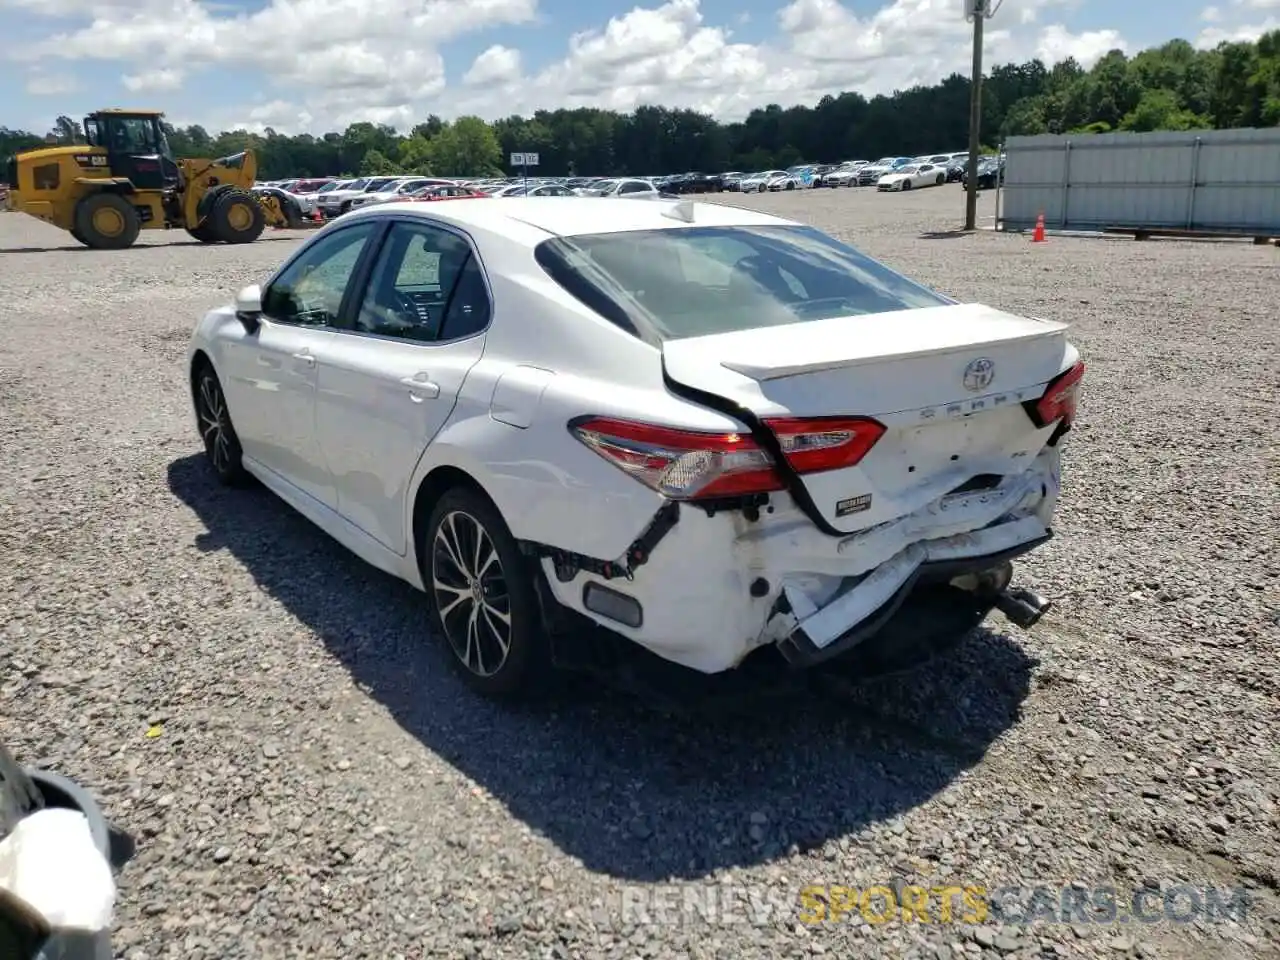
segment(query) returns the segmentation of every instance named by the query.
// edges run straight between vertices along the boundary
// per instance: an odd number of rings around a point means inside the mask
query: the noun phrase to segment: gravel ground
[[[638,958],[1104,956],[1231,958],[1280,956],[1276,852],[1280,847],[1280,561],[1277,249],[1214,243],[955,235],[962,194],[953,186],[894,198],[852,189],[739,200],[815,223],[952,295],[1070,322],[1089,367],[1082,419],[1070,440],[1057,540],[1021,566],[1023,580],[1057,601],[1051,615],[1029,633],[994,618],[947,660],[875,686],[694,721],[654,715],[615,695],[574,688],[540,707],[496,708],[466,693],[425,631],[419,596],[349,556],[263,491],[227,492],[213,485],[199,457],[181,367],[189,331],[201,312],[266,274],[302,236],[279,232],[246,249],[149,242],[125,253],[89,252],[50,228],[18,215],[0,215],[0,733],[27,762],[51,765],[89,785],[141,849],[122,877],[115,947],[126,958]],[[801,923],[795,901],[801,885],[1067,883],[1172,889],[1180,884],[1248,888],[1253,905],[1245,922],[1064,925]],[[785,905],[774,913],[636,918],[633,901],[664,882]]]

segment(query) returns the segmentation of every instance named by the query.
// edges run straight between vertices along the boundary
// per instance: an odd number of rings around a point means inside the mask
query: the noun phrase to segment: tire
[[[141,229],[141,222],[137,212],[129,202],[117,194],[100,192],[91,194],[80,201],[75,210],[73,236],[92,249],[125,249],[133,245]]]
[[[461,486],[446,490],[433,507],[419,551],[422,576],[430,601],[430,618],[434,631],[445,640],[453,664],[469,687],[484,696],[505,699],[533,692],[541,673],[549,663],[532,572],[498,510],[478,492]],[[501,648],[504,633],[507,649]]]
[[[195,239],[203,243],[214,243],[219,241],[213,231],[210,223],[206,218],[206,221],[198,226],[193,228],[187,228],[187,232]]]
[[[211,234],[219,240],[231,244],[251,243],[259,238],[265,228],[265,216],[257,197],[251,192],[237,188],[232,188],[220,193],[214,201],[207,220]]]
[[[940,186],[945,183],[945,175],[939,175],[936,179],[936,185]]]
[[[280,198],[280,205],[286,222],[286,226],[290,229],[300,229],[304,223],[304,217],[299,203],[292,197],[286,194]]]
[[[793,190],[797,187],[794,182],[788,182],[785,189],[788,190]]]
[[[251,477],[243,466],[241,447],[232,422],[220,382],[211,365],[204,363],[196,372],[194,387],[194,400],[199,428],[207,459],[221,484],[228,486],[245,486]]]
[[[901,190],[904,192],[911,190],[912,188],[911,182],[908,180],[903,182]]]

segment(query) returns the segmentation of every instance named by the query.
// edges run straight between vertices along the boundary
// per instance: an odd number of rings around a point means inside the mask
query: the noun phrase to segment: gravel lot
[[[423,602],[408,588],[360,564],[265,492],[218,489],[199,458],[181,361],[198,315],[266,274],[303,236],[278,232],[245,249],[150,241],[128,252],[87,252],[59,232],[20,215],[0,215],[0,734],[28,762],[51,765],[90,786],[141,848],[122,878],[115,946],[127,958],[638,958],[1101,956],[1240,958],[1279,956],[1280,730],[1280,360],[1280,250],[1243,244],[1083,239],[951,234],[963,211],[957,186],[895,197],[847,189],[739,200],[815,223],[951,295],[1070,322],[1089,368],[1082,419],[1070,441],[1057,541],[1021,566],[1023,580],[1057,601],[1043,624],[1025,633],[996,616],[944,663],[840,697],[794,698],[731,717],[664,718],[608,693],[572,689],[544,705],[503,710],[468,695],[424,633]],[[794,906],[761,922],[624,923],[623,887],[648,883],[717,884],[794,903],[801,885],[863,885],[904,883],[1247,886],[1255,903],[1246,923],[1087,925],[801,924]]]

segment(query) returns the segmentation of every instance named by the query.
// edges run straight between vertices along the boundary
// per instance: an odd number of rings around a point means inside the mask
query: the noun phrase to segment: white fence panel
[[[1010,138],[1006,145],[1006,167],[1001,202],[1001,225],[1006,229],[1027,229],[1042,213],[1049,228],[1068,229],[1176,230],[1280,237],[1280,129],[1240,129],[1234,130],[1067,136],[1046,135]]]

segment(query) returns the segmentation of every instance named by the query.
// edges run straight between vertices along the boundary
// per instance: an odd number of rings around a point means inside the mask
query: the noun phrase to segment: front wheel
[[[206,363],[197,374],[195,384],[195,403],[198,423],[207,459],[221,483],[228,486],[242,486],[250,479],[242,463],[242,452],[218,378],[212,367]]]
[[[940,186],[944,184],[945,180],[945,175],[939,175],[936,179],[935,183]]]
[[[909,191],[912,187],[911,181],[904,181],[901,187],[902,191]]]
[[[424,584],[431,599],[431,621],[436,632],[443,636],[466,683],[482,695],[505,698],[531,691],[537,674],[547,662],[532,572],[498,510],[478,492],[457,486],[442,495],[432,511],[423,543],[421,562]]]
[[[265,218],[263,209],[256,195],[249,191],[233,187],[219,194],[213,204],[208,220],[212,234],[224,242],[231,244],[251,243],[260,237],[265,227]]]

